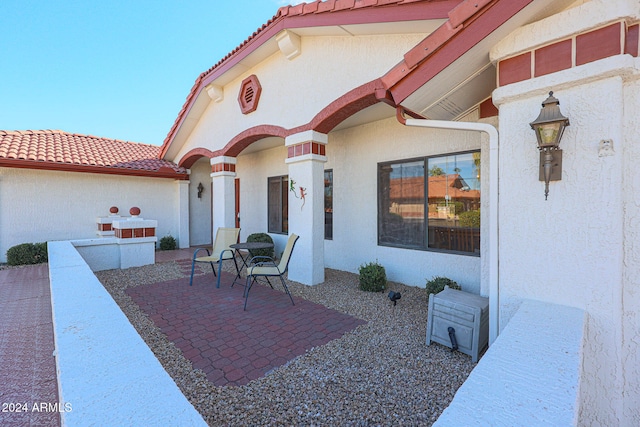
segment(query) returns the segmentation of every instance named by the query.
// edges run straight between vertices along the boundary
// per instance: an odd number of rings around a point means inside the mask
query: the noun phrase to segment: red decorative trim
[[[639,25],[630,26],[622,35],[622,21],[608,26],[575,36],[575,66],[572,61],[573,40],[569,38],[535,50],[535,60],[531,51],[518,56],[500,61],[498,65],[499,75],[498,82],[501,86],[529,79],[524,71],[530,65],[530,61],[535,61],[535,77],[545,75],[585,64],[590,62],[625,53],[638,56]],[[624,35],[625,39],[621,45],[621,38]]]
[[[387,95],[386,91],[381,92],[383,85],[379,78],[360,86],[350,91],[338,98],[322,110],[311,120],[309,128],[317,131],[321,133],[327,134],[343,121],[358,112],[381,101],[375,94],[380,93]],[[296,129],[291,132],[296,133],[307,129]]]
[[[576,65],[581,65],[608,57],[617,55],[623,53],[623,48],[621,45],[621,27],[622,23],[618,23],[596,30],[576,36]]]
[[[242,81],[238,98],[238,100],[242,113],[246,115],[256,110],[258,106],[262,88],[256,75],[252,75]]]
[[[406,53],[404,55],[404,59],[406,66],[406,72],[412,69],[432,55],[441,47],[445,44],[457,33],[464,27],[460,26],[454,27],[450,25],[442,25],[435,30],[431,35],[423,40],[417,45]]]
[[[120,229],[116,228],[115,231],[115,237],[120,238],[133,238],[133,229],[127,228],[129,229]]]
[[[528,52],[499,62],[498,66],[499,78],[498,77],[499,86],[503,86],[509,84],[529,79],[531,78],[531,52]]]
[[[448,13],[450,24],[454,28],[465,23],[469,19],[493,0],[476,0],[472,2],[463,2]]]
[[[284,138],[290,134],[290,132],[283,128],[278,126],[266,125],[261,125],[246,130],[242,132],[235,137],[221,150],[212,153],[212,157],[223,156],[237,157],[242,151],[253,143],[264,138],[271,137],[279,137]]]
[[[97,224],[98,226],[98,231],[106,232],[107,231],[112,231],[112,224],[105,223],[103,224]]]
[[[535,50],[535,69],[534,76],[537,77],[544,75],[549,74],[565,69],[571,68],[572,64],[572,40],[569,39]]]
[[[182,157],[178,163],[180,167],[188,168],[192,167],[194,163],[198,160],[203,157],[210,158],[208,159],[215,157],[214,153],[208,149],[202,148],[197,148],[189,151]]]
[[[639,30],[640,26],[638,24],[630,26],[627,28],[625,48],[625,53],[637,57],[639,54],[639,36],[640,38]]]
[[[480,106],[480,119],[485,118],[498,116],[499,112],[499,111],[495,106],[491,98],[489,98],[481,103]]]
[[[218,163],[213,165],[212,166],[212,170],[211,168],[212,173],[225,172],[236,172],[236,165],[231,163]]]
[[[154,237],[156,234],[156,228],[133,228],[135,229],[126,228],[122,229],[116,228],[114,233],[116,238],[128,239],[131,238]]]
[[[292,158],[306,155],[311,154],[315,154],[319,155],[324,156],[326,151],[325,144],[318,143],[316,142],[308,141],[288,147],[288,152],[287,154],[288,158]]]

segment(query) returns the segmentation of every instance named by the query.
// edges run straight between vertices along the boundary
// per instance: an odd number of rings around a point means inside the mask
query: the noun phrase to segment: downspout
[[[447,121],[421,119],[404,119],[400,106],[397,113],[398,120],[407,126],[441,129],[485,132],[489,137],[489,211],[489,343],[493,344],[499,333],[499,260],[498,256],[499,234],[498,207],[499,187],[498,183],[499,178],[498,169],[499,139],[497,130],[493,125],[482,123]]]

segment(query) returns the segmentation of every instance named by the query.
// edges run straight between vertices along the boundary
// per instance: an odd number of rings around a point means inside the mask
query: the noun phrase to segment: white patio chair
[[[245,296],[244,311],[246,307],[250,290],[257,277],[265,277],[270,286],[273,288],[267,277],[272,277],[279,276],[285,291],[291,300],[292,304],[295,305],[291,294],[284,280],[283,275],[287,272],[290,259],[292,253],[299,236],[295,234],[291,234],[288,240],[280,261],[277,266],[273,258],[265,256],[257,256],[252,258],[247,269],[247,281],[245,289]]]
[[[195,264],[197,262],[205,262],[211,265],[214,275],[217,276],[217,283],[216,287],[220,288],[220,279],[222,266],[222,262],[226,260],[233,260],[237,271],[239,270],[235,256],[235,252],[229,245],[237,243],[240,230],[240,228],[227,228],[221,227],[217,229],[215,240],[213,246],[211,253],[208,248],[198,248],[194,253],[192,263],[190,282],[190,286],[192,286]],[[207,253],[207,256],[197,257],[198,252],[204,249]],[[218,263],[218,274],[215,273],[214,263]]]

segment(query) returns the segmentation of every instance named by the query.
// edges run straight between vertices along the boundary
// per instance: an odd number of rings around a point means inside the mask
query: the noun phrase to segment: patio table
[[[243,242],[229,245],[230,248],[234,249],[239,256],[242,262],[242,264],[239,269],[232,285],[236,283],[238,279],[241,279],[240,272],[242,269],[242,265],[246,268],[248,268],[250,259],[252,258],[251,253],[252,250],[264,249],[273,248],[275,244],[266,242]],[[240,253],[240,250],[245,250],[249,251],[250,256],[246,258]]]

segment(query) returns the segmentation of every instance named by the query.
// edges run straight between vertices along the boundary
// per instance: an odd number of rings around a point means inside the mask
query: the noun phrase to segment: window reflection
[[[480,246],[480,151],[383,164],[379,164],[378,231],[379,244],[393,246],[475,253],[479,254]]]

